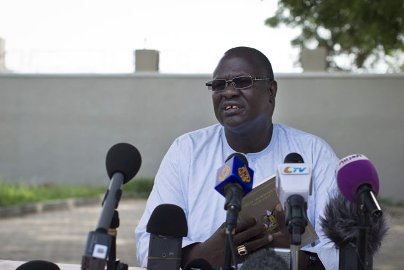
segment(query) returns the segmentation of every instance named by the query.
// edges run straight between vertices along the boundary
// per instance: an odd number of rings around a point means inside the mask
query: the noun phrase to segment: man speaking
[[[320,220],[330,193],[336,191],[335,170],[338,159],[329,145],[320,138],[305,132],[280,124],[273,124],[272,117],[274,110],[277,91],[277,83],[274,76],[271,64],[265,55],[256,49],[245,47],[237,47],[228,50],[220,60],[213,74],[213,79],[206,84],[211,93],[215,115],[219,123],[208,127],[185,134],[175,140],[164,157],[156,176],[154,186],[147,203],[145,211],[136,230],[137,259],[143,267],[147,266],[149,235],[146,231],[146,225],[152,212],[158,205],[168,203],[178,205],[184,210],[188,225],[188,235],[182,241],[182,266],[192,260],[200,258],[208,261],[214,267],[223,266],[225,254],[225,229],[226,211],[224,210],[225,198],[215,191],[217,169],[224,165],[228,156],[236,152],[245,154],[249,165],[254,172],[254,187],[275,175],[278,165],[282,163],[286,155],[293,152],[300,154],[306,163],[312,164],[312,192],[308,199],[307,217],[314,227],[320,240],[301,248],[300,265],[299,269],[304,269],[310,263],[329,269],[338,269],[338,253],[329,239],[325,238],[321,227]],[[238,223],[233,235],[234,247],[239,262],[255,251],[265,247],[290,247],[290,235],[282,222],[281,231],[273,234],[268,233],[264,224],[253,218],[242,220]],[[277,206],[275,215],[280,216],[282,208]],[[189,100],[196,106],[201,105],[195,100]],[[308,258],[314,258],[311,263]]]

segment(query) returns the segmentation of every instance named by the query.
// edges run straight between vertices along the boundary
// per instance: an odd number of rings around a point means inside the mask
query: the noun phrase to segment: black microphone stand
[[[117,210],[115,210],[111,221],[111,225],[108,231],[108,233],[112,238],[111,247],[109,255],[107,262],[107,270],[126,270],[128,269],[128,265],[124,263],[121,263],[119,259],[116,259],[116,243],[117,229],[120,225],[119,214]]]
[[[357,193],[358,205],[357,211],[358,217],[358,225],[355,227],[356,231],[356,237],[355,239],[344,244],[340,250],[340,258],[339,269],[342,270],[352,269],[359,270],[373,270],[373,258],[371,252],[368,248],[369,232],[371,228],[371,222],[376,222],[383,215],[382,211],[375,198],[373,193],[368,185],[364,185],[359,188]]]
[[[237,265],[237,261],[235,259],[233,236],[235,233],[235,229],[237,224],[238,214],[241,209],[241,201],[243,194],[242,188],[237,184],[232,184],[225,187],[226,195],[225,205],[224,207],[227,212],[226,220],[225,237],[226,237],[225,242],[225,257],[224,261],[223,270],[233,270],[232,263],[232,259],[234,259],[234,264]]]
[[[298,257],[301,243],[301,235],[305,232],[305,228],[308,223],[307,215],[306,213],[307,205],[304,199],[301,195],[295,194],[288,197],[286,204],[286,215],[285,220],[288,227],[289,232],[291,235],[291,243],[290,247],[291,253],[291,270],[298,270],[299,255]]]
[[[359,213],[358,239],[357,237],[357,249],[358,254],[357,259],[357,270],[369,270],[373,269],[373,258],[370,252],[367,248],[368,244],[368,235],[371,225],[371,217],[375,223],[382,215],[383,213],[376,199],[370,186],[364,185],[358,189],[358,195],[360,203],[358,209]]]
[[[355,269],[362,270],[369,270],[373,269],[373,260],[371,256],[367,250],[368,237],[368,233],[370,226],[370,221],[369,216],[365,210],[361,205],[358,210],[359,210],[359,223],[357,229],[358,229],[357,248],[357,263],[356,261],[357,268]]]

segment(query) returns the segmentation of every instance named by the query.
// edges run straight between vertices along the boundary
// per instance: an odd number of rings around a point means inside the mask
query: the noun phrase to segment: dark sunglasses
[[[273,80],[270,78],[260,78],[249,76],[239,76],[229,80],[221,79],[217,79],[207,82],[206,85],[207,86],[209,90],[216,91],[220,91],[225,89],[229,84],[233,85],[235,89],[245,89],[251,87],[255,81]]]

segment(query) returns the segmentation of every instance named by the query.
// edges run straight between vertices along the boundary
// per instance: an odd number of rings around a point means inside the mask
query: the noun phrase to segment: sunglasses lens
[[[224,80],[220,80],[220,79],[218,80],[213,80],[211,83],[211,88],[213,91],[217,91],[225,89],[226,85],[226,81]]]
[[[244,88],[248,88],[248,87],[252,86],[252,81],[251,77],[244,76],[242,77],[238,77],[233,79],[233,81],[235,85],[236,88],[240,89]]]

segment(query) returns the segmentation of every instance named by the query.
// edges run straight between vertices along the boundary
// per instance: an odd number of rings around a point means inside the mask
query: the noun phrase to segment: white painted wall
[[[11,181],[26,182],[56,182],[97,183],[108,182],[105,169],[105,154],[112,145],[118,142],[128,142],[136,146],[142,154],[143,163],[138,176],[153,177],[164,154],[175,137],[185,132],[206,126],[216,122],[211,103],[211,95],[204,85],[210,75],[173,75],[151,74],[103,75],[32,75],[0,74],[0,177]],[[355,153],[362,153],[370,158],[378,170],[381,183],[381,196],[402,200],[404,185],[401,179],[401,162],[404,152],[404,100],[404,75],[355,75],[320,73],[280,74],[276,76],[279,86],[274,121],[284,123],[318,135],[330,143],[340,157]]]

